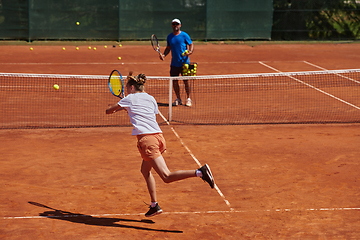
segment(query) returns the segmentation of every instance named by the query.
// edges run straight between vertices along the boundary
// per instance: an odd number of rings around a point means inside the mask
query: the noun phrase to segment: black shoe
[[[151,217],[162,213],[163,211],[157,203],[155,207],[151,207],[151,205],[149,211],[144,215],[147,217]]]
[[[214,188],[214,180],[212,174],[208,165],[206,164],[200,168],[199,169],[202,173],[202,179],[207,182],[208,182],[211,188]]]

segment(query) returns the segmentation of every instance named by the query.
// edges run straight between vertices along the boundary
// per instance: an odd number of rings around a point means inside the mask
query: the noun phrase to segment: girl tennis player
[[[133,126],[132,135],[136,135],[138,140],[137,145],[139,151],[143,159],[141,168],[141,172],[145,179],[151,199],[151,205],[149,211],[144,215],[147,217],[151,217],[163,212],[157,202],[155,180],[151,172],[152,167],[165,183],[169,183],[192,177],[201,177],[204,181],[208,182],[212,189],[214,186],[214,180],[209,167],[207,164],[196,170],[182,170],[171,172],[168,168],[162,155],[162,154],[166,149],[166,143],[161,130],[156,120],[156,114],[158,114],[158,106],[155,98],[144,91],[144,85],[146,81],[146,77],[143,73],[136,76],[132,76],[132,72],[130,72],[126,88],[128,95],[122,99],[117,103],[106,110],[106,114],[111,114],[121,110],[125,110],[127,111]]]

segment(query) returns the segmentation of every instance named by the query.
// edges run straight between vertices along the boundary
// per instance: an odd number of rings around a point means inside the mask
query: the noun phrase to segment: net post
[[[169,79],[169,106],[168,121],[171,122],[172,120],[172,96],[173,80],[171,76]]]

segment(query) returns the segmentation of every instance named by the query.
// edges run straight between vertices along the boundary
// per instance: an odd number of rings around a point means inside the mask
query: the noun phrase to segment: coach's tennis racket
[[[160,57],[161,55],[161,54],[158,40],[156,36],[155,35],[154,33],[151,37],[151,43],[154,50],[159,53]]]
[[[109,86],[110,90],[113,95],[118,97],[121,98],[125,97],[124,89],[123,80],[122,76],[120,72],[116,70],[113,70],[110,75],[109,80]]]

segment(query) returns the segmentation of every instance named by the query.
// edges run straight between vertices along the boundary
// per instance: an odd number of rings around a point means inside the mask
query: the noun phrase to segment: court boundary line
[[[333,73],[333,74],[349,80],[354,82],[360,84],[360,81],[358,81],[354,79],[347,77],[337,73]],[[320,69],[324,71],[329,71],[329,70],[319,66],[306,61],[302,61],[305,63],[309,65]]]
[[[281,209],[253,210],[236,210],[210,211],[205,211],[183,212],[164,212],[161,214],[167,215],[200,214],[210,214],[243,213],[250,213],[259,212],[268,213],[291,212],[300,212],[298,211],[307,212],[327,212],[334,211],[332,212],[339,211],[360,211],[360,206],[359,208],[345,207],[340,207],[336,208],[317,208],[295,209]],[[33,219],[40,219],[53,218],[55,219],[64,218],[91,217],[105,217],[128,216],[142,216],[146,213],[128,213],[118,214],[73,214],[58,216],[30,216],[8,217],[1,217],[2,220],[10,220]]]
[[[182,139],[171,124],[170,123],[163,115],[159,110],[159,114],[166,123],[171,129],[174,134],[178,139],[182,145],[200,168],[201,167],[201,163],[200,162],[188,147],[184,142]],[[230,203],[226,198],[219,188],[215,182],[214,187],[215,189],[220,196],[221,196],[225,203],[230,209],[230,211],[231,211],[235,210],[232,208]],[[170,81],[172,81],[171,79]],[[171,83],[170,85],[172,85]]]
[[[311,88],[324,94],[330,97],[334,98],[334,99],[346,104],[358,110],[360,110],[360,107],[357,106],[345,101],[345,100],[339,98],[335,96],[320,89],[313,86],[312,85],[302,81],[290,75],[285,75],[288,77]],[[260,61],[259,62],[260,64],[273,70],[279,73],[284,73],[279,70],[268,65]]]

